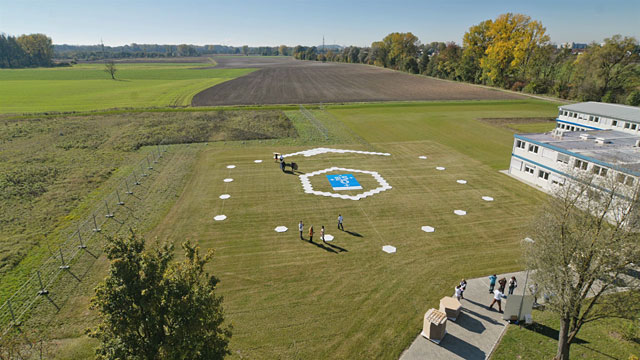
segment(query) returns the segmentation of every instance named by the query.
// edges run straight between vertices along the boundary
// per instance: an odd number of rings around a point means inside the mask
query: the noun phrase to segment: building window
[[[592,170],[594,174],[599,176],[603,176],[603,177],[607,175],[607,168],[602,167],[595,165],[594,165],[592,169]]]
[[[557,159],[557,163],[558,162],[566,164],[569,164],[570,157],[564,154],[558,153]]]
[[[630,127],[630,123],[626,122],[624,124],[624,128],[627,129],[631,128]]]
[[[617,126],[618,123],[617,120],[613,120],[612,122],[612,126]]]
[[[534,167],[532,167],[527,164],[525,164],[524,169],[524,171],[532,175],[534,175],[535,171]]]
[[[589,121],[594,121],[594,117],[590,115],[589,117]]]
[[[560,186],[564,186],[564,183],[560,181],[554,179],[553,181],[552,179],[552,184],[555,185]]]
[[[634,178],[632,176],[628,176],[622,173],[618,173],[616,178],[619,183],[624,184],[628,186],[633,186],[634,182]]]
[[[637,126],[637,124],[631,124],[630,128],[632,129],[630,130],[636,130]]]
[[[532,144],[530,144],[528,150],[529,152],[536,153],[537,155],[539,148],[537,145]]]
[[[599,123],[600,118],[598,117],[594,117],[594,122]]]
[[[518,148],[525,149],[525,142],[520,140],[516,140],[516,147]]]
[[[576,159],[575,158],[574,164],[574,168],[576,168],[582,170],[587,170],[588,164],[588,162],[582,160]]]
[[[538,176],[540,178],[541,178],[546,181],[547,179],[548,181],[549,177],[550,173],[546,171],[540,170],[539,169]]]
[[[573,113],[573,117],[576,118],[577,118],[578,113],[577,115],[577,113]]]

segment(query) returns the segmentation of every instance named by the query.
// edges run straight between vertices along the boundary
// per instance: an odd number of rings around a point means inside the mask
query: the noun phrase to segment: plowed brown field
[[[198,93],[192,100],[192,106],[279,104],[330,103],[383,101],[458,100],[520,99],[521,95],[460,83],[446,81],[403,73],[382,68],[357,64],[331,63],[300,61],[287,57],[249,57],[226,56],[214,58],[218,64],[215,68],[241,68],[256,67],[261,69],[242,77],[225,82]]]

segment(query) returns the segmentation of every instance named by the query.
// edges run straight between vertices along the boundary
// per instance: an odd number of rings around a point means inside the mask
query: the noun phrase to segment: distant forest
[[[542,94],[579,101],[597,101],[628,104],[635,106],[640,105],[640,47],[636,38],[615,35],[605,40],[603,44],[593,43],[579,50],[554,46],[541,23],[525,15],[508,13],[470,27],[464,35],[462,46],[452,42],[432,42],[428,44],[421,44],[418,38],[411,33],[392,33],[368,47],[347,47],[339,51],[323,51],[315,47],[296,46],[293,50],[293,56],[300,60],[327,61],[367,64],[445,79],[492,86],[535,94]]]

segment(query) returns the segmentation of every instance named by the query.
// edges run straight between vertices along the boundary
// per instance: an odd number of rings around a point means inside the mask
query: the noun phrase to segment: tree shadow
[[[352,236],[358,237],[362,237],[364,236],[359,233],[353,231],[345,230],[343,231],[345,232]]]
[[[558,340],[559,336],[559,330],[550,327],[543,324],[537,323],[529,325],[524,325],[524,328],[545,336],[550,338],[554,340]],[[573,344],[588,344],[589,342],[579,338],[575,338],[573,341]]]

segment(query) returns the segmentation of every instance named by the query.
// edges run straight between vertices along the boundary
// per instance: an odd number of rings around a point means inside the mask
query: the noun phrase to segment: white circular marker
[[[467,214],[467,212],[463,210],[454,210],[454,214],[461,216],[463,216]]]
[[[274,230],[277,232],[281,233],[284,232],[285,232],[289,229],[285,226],[277,226]]]
[[[427,159],[427,156],[419,156],[419,159]]]
[[[442,171],[445,170],[445,167],[439,167],[441,166],[437,167],[436,166],[436,170]]]
[[[227,178],[223,180],[223,181],[227,183],[232,182],[233,182],[233,179],[231,178]]]
[[[218,197],[221,199],[229,199],[231,196],[228,194],[223,194]]]
[[[264,161],[262,160],[254,160],[254,163],[261,163]]]
[[[435,228],[434,228],[430,226],[423,226],[421,227],[422,231],[429,233],[431,233],[435,231]]]
[[[460,184],[465,184],[468,182],[465,180],[457,180],[456,182]]]
[[[215,221],[221,221],[226,219],[228,217],[225,215],[216,215],[214,218]]]
[[[396,252],[396,248],[394,246],[388,245],[386,245],[382,247],[382,250],[387,253],[391,254]]]
[[[489,196],[484,196],[481,198],[485,201],[489,201],[487,202],[494,201],[494,198]]]
[[[228,169],[232,169],[236,167],[236,165],[228,165],[227,167]]]
[[[324,239],[326,241],[332,241],[334,238],[334,236],[329,234],[325,234]]]

